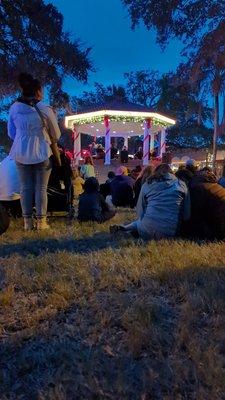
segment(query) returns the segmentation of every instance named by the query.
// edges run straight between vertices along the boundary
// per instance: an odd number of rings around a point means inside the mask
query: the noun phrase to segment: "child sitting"
[[[78,215],[78,219],[80,222],[89,221],[95,221],[99,223],[105,222],[115,216],[115,210],[109,207],[104,198],[99,191],[99,184],[96,178],[90,177],[85,181],[84,186],[84,193],[81,194],[79,198]]]
[[[83,193],[84,189],[83,188],[84,183],[85,183],[84,179],[80,176],[80,173],[78,169],[77,168],[72,171],[72,176],[73,194],[75,196],[73,196],[75,200],[79,198],[79,195]]]

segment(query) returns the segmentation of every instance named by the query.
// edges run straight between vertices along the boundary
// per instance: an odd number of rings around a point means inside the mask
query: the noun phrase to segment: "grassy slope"
[[[0,238],[0,303],[0,399],[142,399],[199,399],[225,399],[225,268],[225,243],[198,244],[179,241],[143,243],[121,238],[117,240],[108,234],[108,223],[101,226],[93,224],[79,226],[76,222],[71,226],[66,225],[63,219],[53,221],[51,233],[24,233],[19,222],[11,227],[7,234]],[[125,212],[116,217],[115,221],[132,219],[132,215]]]

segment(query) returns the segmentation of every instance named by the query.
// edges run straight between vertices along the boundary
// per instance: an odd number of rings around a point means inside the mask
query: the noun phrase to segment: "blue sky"
[[[172,41],[163,53],[160,48],[156,43],[156,37],[154,31],[149,31],[142,25],[133,31],[131,29],[131,24],[127,10],[122,4],[121,0],[52,0],[51,3],[55,5],[64,16],[64,23],[65,29],[70,31],[75,38],[79,38],[86,47],[92,46],[91,58],[93,62],[96,72],[90,74],[89,79],[87,84],[81,84],[74,80],[70,79],[66,81],[64,87],[70,94],[75,95],[79,94],[84,90],[92,90],[94,82],[99,82],[105,84],[123,84],[123,73],[126,72],[144,69],[154,69],[164,72],[175,69],[181,60],[180,51],[182,47],[178,41]]]

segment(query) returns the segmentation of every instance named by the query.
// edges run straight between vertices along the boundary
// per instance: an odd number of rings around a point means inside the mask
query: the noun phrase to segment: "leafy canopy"
[[[73,40],[69,34],[63,31],[63,15],[51,4],[47,4],[42,0],[1,0],[0,5],[0,74],[1,78],[0,87],[0,96],[9,95],[17,91],[16,78],[19,72],[24,70],[33,74],[41,79],[45,84],[54,85],[55,88],[60,89],[65,76],[71,76],[76,79],[85,81],[92,66],[88,55],[91,48],[82,49],[79,41]]]

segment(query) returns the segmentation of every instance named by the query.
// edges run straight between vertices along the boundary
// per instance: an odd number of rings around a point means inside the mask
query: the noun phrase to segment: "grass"
[[[117,239],[108,234],[109,224],[67,224],[63,218],[51,220],[51,232],[23,233],[21,221],[13,222],[7,233],[0,238],[0,399],[48,400],[81,399],[138,399],[142,400],[159,399],[215,400],[225,399],[225,243],[197,243],[181,241],[143,242],[121,237]],[[132,213],[125,210],[116,217],[113,223],[132,220]]]

